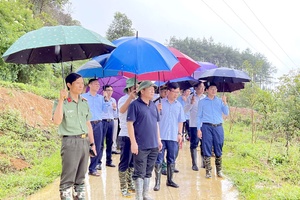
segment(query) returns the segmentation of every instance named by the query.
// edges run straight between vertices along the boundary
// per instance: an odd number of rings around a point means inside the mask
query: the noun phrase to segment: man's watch
[[[92,143],[91,142],[90,147],[94,146],[94,143]]]
[[[178,133],[178,135],[182,136],[182,133]]]

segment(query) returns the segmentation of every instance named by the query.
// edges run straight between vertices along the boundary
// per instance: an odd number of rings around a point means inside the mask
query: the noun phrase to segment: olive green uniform
[[[62,170],[60,184],[61,199],[69,199],[72,193],[73,187],[74,187],[75,195],[78,195],[76,199],[85,199],[85,187],[84,183],[85,175],[87,170],[89,158],[89,141],[87,136],[88,132],[87,121],[90,121],[91,115],[87,101],[79,97],[78,102],[73,101],[70,97],[63,101],[63,118],[61,123],[58,129],[59,135],[62,136],[61,156],[62,160]],[[58,103],[58,101],[54,101],[53,112],[54,113]]]

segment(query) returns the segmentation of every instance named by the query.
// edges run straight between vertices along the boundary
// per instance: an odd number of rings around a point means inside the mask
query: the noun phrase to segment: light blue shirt
[[[161,120],[160,120],[159,124],[161,140],[166,140],[177,141],[178,139],[178,132],[179,134],[178,127],[178,123],[186,121],[183,108],[179,101],[176,100],[171,104],[166,97],[165,99],[161,99],[162,107],[162,115],[160,115]]]
[[[186,106],[187,100],[185,102],[182,97],[183,96],[179,96],[177,100],[180,102],[184,109],[185,104]],[[186,112],[185,114],[186,120],[189,120],[190,116],[190,112]]]
[[[117,117],[117,110],[113,110],[113,108],[112,104],[115,103],[116,105],[116,101],[112,96],[109,101],[108,99],[108,102],[105,102],[108,104],[107,109],[108,111],[105,113],[103,113],[102,119],[114,119],[115,117],[116,115]]]
[[[223,123],[223,118],[222,114],[227,115],[229,114],[229,110],[228,105],[225,105],[221,99],[216,96],[215,95],[214,99],[210,99],[207,97],[199,101],[198,105],[197,122],[197,130],[200,130],[201,126],[202,128],[202,123],[206,123],[217,124]]]
[[[102,95],[98,94],[97,93],[94,97],[90,92],[88,92],[81,95],[81,96],[86,99],[88,104],[90,108],[91,114],[92,112],[92,117],[90,121],[102,120],[103,118],[102,119],[103,114],[107,112],[107,104],[104,100],[104,98]]]
[[[194,98],[195,101],[192,105],[191,102],[193,95],[189,95],[188,100],[187,98],[187,103],[185,104],[184,109],[185,113],[190,113],[189,126],[190,127],[197,127],[197,118],[198,106],[198,102],[202,99],[206,97],[204,94],[199,95],[201,96],[195,95]]]

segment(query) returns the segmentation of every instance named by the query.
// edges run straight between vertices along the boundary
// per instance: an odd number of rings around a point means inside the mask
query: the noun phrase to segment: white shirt
[[[195,95],[194,97],[195,101],[194,104],[191,104],[191,100],[193,96],[194,95],[189,95],[187,99],[187,101],[184,107],[184,112],[186,113],[190,112],[189,127],[197,127],[197,118],[198,108],[198,104],[199,100],[200,100],[206,97],[207,96],[203,94],[199,96]]]
[[[127,109],[126,112],[123,113],[119,112],[120,129],[119,136],[125,136],[129,137],[128,133],[127,124]],[[128,98],[130,98],[128,94],[127,94],[123,96],[119,99],[118,104],[118,110],[120,110],[120,109],[124,104]]]

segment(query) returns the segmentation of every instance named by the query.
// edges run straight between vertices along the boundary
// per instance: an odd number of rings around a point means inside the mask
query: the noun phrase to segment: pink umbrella
[[[140,81],[145,80],[162,81],[166,81],[178,78],[189,76],[198,68],[201,66],[195,61],[191,58],[178,50],[172,47],[169,47],[169,50],[176,56],[179,61],[172,69],[171,71],[161,71],[151,72],[139,75],[132,74],[132,73],[125,72],[122,74],[126,77],[130,78],[135,77]]]

